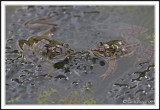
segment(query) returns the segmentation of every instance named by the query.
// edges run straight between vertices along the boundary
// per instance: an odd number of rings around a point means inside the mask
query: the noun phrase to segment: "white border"
[[[148,5],[152,5],[152,6],[157,4],[158,6],[158,2],[148,1],[140,1],[136,2],[135,0],[135,2],[131,1],[38,1],[40,2],[36,1],[12,1],[6,2],[8,1],[3,1],[2,4],[7,5],[17,5],[15,6],[20,5],[20,6],[25,5],[88,5],[86,6],[91,5],[115,5],[113,6],[120,5],[128,5],[126,6],[130,5],[134,6],[132,5],[146,5],[144,6]]]
[[[136,109],[155,109],[159,108],[159,66],[159,2],[153,1],[140,1],[136,2],[130,1],[90,1],[38,1],[40,2],[34,1],[7,1],[2,1],[1,4],[1,18],[2,16],[1,23],[2,23],[1,28],[1,40],[2,38],[1,45],[1,63],[2,67],[1,72],[1,91],[2,89],[1,96],[1,103],[2,109],[24,109],[22,108],[29,109],[54,109],[69,109],[69,108],[73,109],[77,108],[82,109],[106,109],[104,108],[111,109],[131,109],[129,108]],[[27,105],[7,105],[6,106],[4,97],[5,95],[5,28],[6,30],[5,23],[5,18],[6,14],[5,10],[5,6],[12,5],[12,6],[17,5],[23,6],[24,4],[27,5],[69,5],[115,5],[113,6],[120,5],[150,5],[155,6],[155,48],[156,46],[155,53],[155,60],[156,58],[155,65],[155,75],[156,83],[155,88],[156,86],[155,97],[155,105]]]

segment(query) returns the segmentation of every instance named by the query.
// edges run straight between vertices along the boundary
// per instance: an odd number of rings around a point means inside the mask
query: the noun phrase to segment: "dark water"
[[[103,58],[88,55],[87,51],[98,41],[103,41],[107,42],[113,40],[123,40],[123,39],[118,28],[123,26],[123,24],[128,24],[142,26],[148,29],[147,33],[138,34],[133,37],[140,40],[143,46],[149,46],[154,44],[154,22],[154,7],[150,6],[115,6],[117,7],[109,6],[35,6],[11,7],[9,6],[5,9],[7,10],[6,19],[6,89],[6,103],[9,104],[144,104],[154,104],[154,61],[149,60],[145,61],[139,61],[136,54],[122,58],[116,60],[117,68],[116,66],[114,74],[110,74],[104,81],[100,76],[108,69],[108,64]],[[33,62],[26,58],[22,64],[19,52],[18,40],[24,39],[24,40],[31,36],[36,35],[41,32],[24,27],[25,22],[33,18],[47,16],[51,13],[55,13],[59,14],[46,22],[57,25],[53,37],[63,43],[68,43],[72,49],[74,49],[77,53],[70,58],[62,62],[57,63],[54,70],[49,77],[45,77],[44,75],[53,65],[46,62]],[[150,49],[154,52],[154,47]]]

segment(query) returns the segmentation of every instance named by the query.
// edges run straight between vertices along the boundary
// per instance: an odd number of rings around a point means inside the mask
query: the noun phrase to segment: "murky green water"
[[[150,104],[154,104],[154,45],[154,26],[154,7],[150,6],[77,6],[30,6],[16,7],[7,6],[6,11],[6,63],[6,103],[9,104],[129,104],[141,104],[145,103]],[[27,39],[31,36],[36,35],[41,32],[24,27],[25,22],[33,18],[47,16],[51,13],[55,13],[59,14],[46,22],[57,25],[56,30],[53,34],[52,37],[63,43],[68,43],[73,50],[77,53],[69,58],[57,64],[49,77],[44,76],[53,65],[47,62],[38,60],[33,63],[29,56],[24,62],[21,62],[22,59],[19,52],[18,40]],[[101,41],[108,42],[114,40],[123,40],[121,33],[120,34],[119,28],[124,28],[124,24],[135,25],[144,27],[148,29],[148,32],[143,33],[130,36],[141,41],[142,47],[151,47],[150,50],[146,50],[147,56],[136,54],[136,52],[132,55],[116,59],[116,66],[113,74],[111,74],[104,80],[100,77],[109,67],[108,63],[102,58],[95,56],[91,56],[86,53],[97,41]],[[144,60],[139,61],[141,56]]]

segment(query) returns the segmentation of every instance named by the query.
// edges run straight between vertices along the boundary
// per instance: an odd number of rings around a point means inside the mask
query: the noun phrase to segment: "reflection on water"
[[[154,104],[154,45],[154,7],[150,6],[135,6],[131,7],[127,6],[53,6],[24,6],[22,7],[17,7],[13,14],[8,14],[11,18],[11,20],[7,19],[6,48],[6,103],[9,104],[138,104],[146,103],[149,104]],[[44,22],[51,24],[56,24],[56,30],[50,36],[63,43],[68,43],[70,47],[74,50],[74,54],[65,58],[65,60],[53,64],[53,63],[38,59],[30,60],[32,57],[25,57],[23,62],[19,51],[18,40],[26,40],[31,36],[40,35],[43,31],[30,29],[25,27],[24,24],[31,19],[50,15],[51,13],[55,13],[58,15]],[[110,60],[106,60],[104,57],[100,57],[89,53],[92,46],[98,42],[106,42],[113,41],[116,40],[124,40],[127,46],[121,50],[127,49],[129,51],[134,49],[133,55],[128,54],[123,57],[118,52],[119,44],[110,45],[113,46],[108,52],[112,52],[113,56],[118,53],[121,56],[115,58],[116,67],[111,66]],[[106,72],[106,70],[113,68],[115,74],[109,74],[103,81],[100,76]],[[54,68],[50,75],[46,78],[46,74],[53,66]],[[98,49],[99,55],[103,55]],[[7,10],[11,9],[7,6]],[[131,46],[135,48],[130,48]]]

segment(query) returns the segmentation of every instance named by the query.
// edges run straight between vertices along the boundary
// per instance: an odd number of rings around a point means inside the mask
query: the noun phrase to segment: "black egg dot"
[[[100,61],[99,63],[102,67],[103,65],[104,67],[105,63],[104,61]]]

